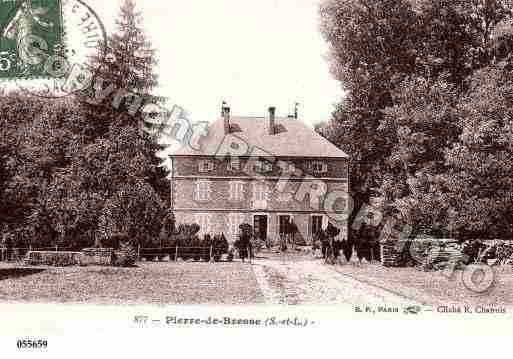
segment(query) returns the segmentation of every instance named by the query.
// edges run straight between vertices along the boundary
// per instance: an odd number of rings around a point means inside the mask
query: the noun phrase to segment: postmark
[[[96,71],[90,59],[95,58],[101,61],[105,55],[107,39],[106,32],[102,22],[94,10],[87,4],[80,0],[52,0],[58,1],[62,20],[60,42],[49,43],[45,37],[38,34],[31,35],[32,39],[39,44],[36,48],[29,47],[27,52],[31,61],[38,63],[39,69],[37,76],[29,74],[12,74],[6,78],[10,80],[8,87],[20,90],[32,95],[52,98],[66,96],[82,90],[88,87],[92,76]],[[16,48],[17,54],[24,51],[24,47]]]

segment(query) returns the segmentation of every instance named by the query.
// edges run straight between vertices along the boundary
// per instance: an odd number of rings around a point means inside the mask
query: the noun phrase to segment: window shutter
[[[240,163],[239,158],[235,157],[231,159],[228,166],[230,171],[236,171],[240,170]]]
[[[200,199],[200,182],[196,182],[195,187],[194,199],[197,201]]]

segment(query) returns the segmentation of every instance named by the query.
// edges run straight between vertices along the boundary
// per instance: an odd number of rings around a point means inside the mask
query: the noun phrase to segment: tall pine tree
[[[94,77],[92,86],[80,99],[91,129],[89,133],[93,141],[102,140],[108,140],[115,143],[121,142],[130,148],[140,159],[141,168],[126,167],[123,163],[119,163],[128,177],[120,178],[123,183],[131,180],[130,173],[138,179],[146,181],[163,197],[168,198],[168,185],[163,171],[159,166],[159,161],[154,154],[161,149],[152,138],[141,130],[144,121],[144,117],[140,110],[147,103],[158,103],[158,99],[152,92],[157,84],[157,76],[153,70],[157,63],[154,50],[143,29],[143,21],[141,13],[137,11],[133,0],[125,0],[121,8],[118,20],[116,22],[117,29],[108,39],[103,52],[92,59],[92,67],[97,69]],[[127,161],[134,156],[127,153]],[[113,183],[114,187],[120,183]]]

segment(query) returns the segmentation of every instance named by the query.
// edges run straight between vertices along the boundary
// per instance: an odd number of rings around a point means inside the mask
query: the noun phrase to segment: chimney
[[[226,102],[223,102],[222,111],[222,116],[224,120],[224,131],[225,135],[231,134],[230,133],[230,107],[227,106]]]
[[[276,108],[274,107],[269,107],[269,134],[274,136],[276,128],[275,119]]]

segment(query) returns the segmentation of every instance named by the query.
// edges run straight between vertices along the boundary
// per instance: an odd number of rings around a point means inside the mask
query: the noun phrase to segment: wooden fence
[[[29,246],[28,248],[3,248],[5,247],[0,248],[0,262],[21,261],[25,257],[27,253],[32,251],[49,252],[66,252],[74,249],[70,247],[54,246],[56,247],[44,247],[42,248]]]

